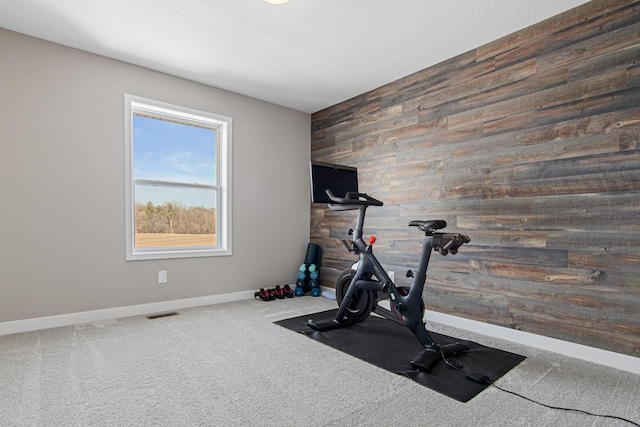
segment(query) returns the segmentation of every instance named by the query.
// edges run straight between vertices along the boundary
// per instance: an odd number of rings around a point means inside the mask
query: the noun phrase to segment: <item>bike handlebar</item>
[[[326,189],[326,193],[332,201],[333,203],[329,204],[329,208],[336,210],[341,210],[354,209],[360,206],[383,206],[383,202],[372,197],[365,193],[347,192],[344,198],[337,197],[332,193],[330,189]]]

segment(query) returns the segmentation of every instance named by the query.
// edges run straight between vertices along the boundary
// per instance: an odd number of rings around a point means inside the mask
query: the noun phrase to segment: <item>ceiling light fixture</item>
[[[288,2],[290,0],[263,0],[266,2],[272,4],[283,4]]]

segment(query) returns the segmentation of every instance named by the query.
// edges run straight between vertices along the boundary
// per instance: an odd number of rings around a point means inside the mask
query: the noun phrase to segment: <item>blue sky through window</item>
[[[189,125],[133,115],[133,179],[148,179],[193,184],[215,185],[216,174],[215,165],[216,131]],[[154,205],[176,201],[189,206],[202,206],[208,208],[215,206],[215,194],[214,190],[176,188],[142,185],[135,185],[135,201],[145,203],[150,200]]]

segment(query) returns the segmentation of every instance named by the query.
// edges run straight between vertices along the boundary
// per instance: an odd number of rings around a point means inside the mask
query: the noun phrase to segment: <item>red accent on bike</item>
[[[375,243],[376,241],[376,237],[374,236],[370,236],[369,239],[369,244],[371,244],[371,245]]]

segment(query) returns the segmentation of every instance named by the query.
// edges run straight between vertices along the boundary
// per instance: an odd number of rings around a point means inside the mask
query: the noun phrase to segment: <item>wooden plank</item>
[[[535,75],[536,71],[536,64],[535,60],[531,60],[515,64],[512,66],[493,72],[486,71],[481,75],[463,82],[450,86],[446,86],[429,92],[425,94],[412,97],[403,103],[403,110],[407,111],[411,109],[416,109],[423,110],[431,108],[457,100],[466,99],[477,94],[491,91],[504,86],[510,86],[514,83]]]
[[[534,283],[540,282],[547,283],[587,286],[597,287],[598,283],[602,280],[603,275],[601,270],[580,269],[560,268],[548,266],[518,264],[491,262],[483,262],[484,269],[489,276],[506,279],[507,278],[514,278]]]
[[[590,78],[602,74],[607,74],[613,72],[619,72],[619,70],[627,70],[635,66],[640,56],[640,42],[632,40],[630,45],[625,47],[597,55],[593,55],[588,59],[574,63],[567,67],[568,77],[568,81],[575,81]]]
[[[563,48],[554,50],[544,55],[537,57],[537,62],[538,72],[545,73],[554,69],[575,66],[574,64],[588,62],[593,57],[626,49],[637,44],[639,39],[640,23],[637,16],[633,15],[633,21],[630,25],[608,32],[600,32],[593,37],[570,44]],[[585,37],[582,33],[580,36]]]
[[[522,123],[522,116],[533,116],[536,111],[540,112],[558,106],[619,91],[627,87],[626,82],[626,70],[619,70],[615,72],[569,83],[561,86],[535,92],[519,97],[448,116],[448,129],[454,129],[460,126],[467,126],[472,123],[481,123],[494,122],[501,119],[503,124],[506,118],[516,126]],[[491,128],[496,128],[495,124],[491,123]]]
[[[407,77],[386,85],[383,89],[372,92],[372,97],[383,96],[381,101],[385,106],[401,104],[404,99],[412,98],[417,94],[423,94],[435,90],[443,85],[449,86],[467,78],[471,78],[475,74],[474,70],[477,65],[476,56],[474,51],[468,52],[424,70],[415,73]],[[494,65],[490,62],[481,66],[483,70],[492,69]]]
[[[477,49],[478,60],[494,57],[498,58],[505,67],[512,61],[523,61],[543,54],[545,49],[556,50],[561,46],[574,43],[576,39],[589,38],[601,33],[609,31],[618,23],[625,23],[629,15],[632,19],[637,19],[637,0],[610,0],[592,2],[592,4],[580,6],[564,13],[490,43]]]

